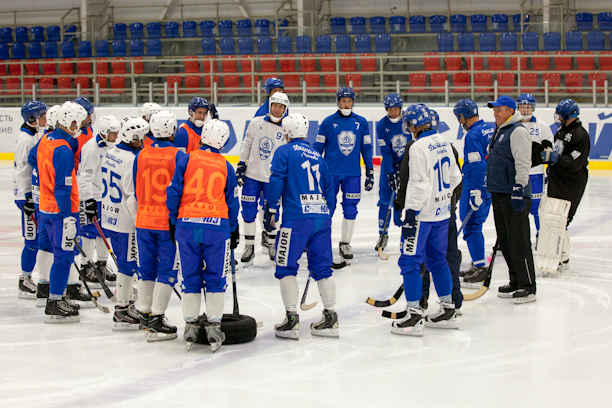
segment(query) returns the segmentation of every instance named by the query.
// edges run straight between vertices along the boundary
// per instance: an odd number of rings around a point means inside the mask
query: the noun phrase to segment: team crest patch
[[[404,153],[407,140],[406,136],[402,134],[396,134],[391,138],[391,142],[393,150],[396,154],[398,157],[402,157]]]
[[[271,138],[267,137],[262,137],[264,138],[260,139],[259,146],[260,159],[265,160],[270,157],[272,150],[274,146],[274,143]]]
[[[350,155],[353,150],[355,146],[356,136],[352,131],[343,131],[338,134],[338,143],[340,151],[346,156]]]

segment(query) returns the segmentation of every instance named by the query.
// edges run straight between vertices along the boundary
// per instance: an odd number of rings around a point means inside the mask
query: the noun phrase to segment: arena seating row
[[[46,41],[53,42],[57,42],[61,41],[61,26],[53,25],[46,28],[39,26],[34,26],[29,29],[26,27],[17,27],[15,31],[15,38],[13,38],[13,31],[12,27],[0,27],[0,43],[10,43],[15,42],[19,43],[30,42],[45,42],[45,32],[46,30],[47,37]],[[76,25],[65,26],[64,27],[64,40],[68,41],[72,40],[77,29]]]

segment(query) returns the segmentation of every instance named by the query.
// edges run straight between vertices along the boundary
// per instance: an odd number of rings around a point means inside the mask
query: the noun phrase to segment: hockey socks
[[[119,272],[117,275],[117,286],[116,290],[117,306],[127,306],[129,303],[130,296],[133,292],[133,277],[124,274]]]
[[[138,291],[139,299],[138,297],[139,305],[139,309],[143,314],[147,314],[151,313],[153,301],[154,287],[155,289],[156,282],[152,280],[138,280]]]
[[[484,257],[485,249],[485,245],[484,236],[481,234],[472,236],[467,240],[467,244],[473,263],[475,267],[481,267],[485,266],[485,255]]]
[[[107,261],[109,254],[108,250],[105,245],[104,241],[101,237],[97,237],[95,240],[95,244],[97,259],[97,261]]]
[[[279,280],[280,286],[281,294],[285,308],[289,312],[296,313],[299,294],[299,290],[297,281],[296,276],[286,276]]]
[[[163,315],[167,309],[173,290],[172,286],[160,282],[156,282],[154,287],[152,299],[152,306],[151,310],[153,315]]]
[[[208,322],[213,323],[220,323],[222,319],[225,300],[225,292],[206,292],[206,311]]]
[[[321,299],[323,303],[325,309],[331,312],[335,311],[336,300],[336,287],[335,280],[332,275],[328,278],[320,279],[317,283]]]
[[[383,232],[385,222],[388,209],[389,208],[379,207],[378,216],[379,235],[380,234],[384,233]],[[387,235],[388,233],[388,228],[386,233]]]
[[[200,312],[201,304],[201,299],[202,295],[200,291],[199,293],[183,293],[182,298],[182,309],[184,320],[187,322],[197,323]]]
[[[347,244],[351,242],[354,231],[355,225],[355,220],[349,220],[345,218],[344,217],[342,221],[341,238],[341,242],[346,243],[348,243]],[[386,212],[385,215],[386,217]]]
[[[51,268],[50,273],[50,290],[49,298],[52,300],[60,300],[66,288],[68,281],[68,277],[70,273],[71,264],[63,262],[59,263],[58,262],[54,262]]]
[[[245,245],[254,245],[255,241],[256,227],[256,223],[254,222],[248,222],[244,221],[243,224],[243,232],[245,240]]]
[[[21,262],[22,274],[25,276],[29,276],[31,275],[36,263],[37,253],[39,250],[27,247],[23,247],[21,258]]]

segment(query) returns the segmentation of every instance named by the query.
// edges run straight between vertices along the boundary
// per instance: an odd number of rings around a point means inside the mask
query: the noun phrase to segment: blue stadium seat
[[[333,17],[330,19],[331,33],[334,34],[345,34],[346,32],[346,18],[342,17]]]
[[[129,25],[130,35],[131,39],[140,39],[144,38],[144,26],[142,23],[138,22],[134,22]]]
[[[560,44],[561,36],[559,32],[549,32],[543,34],[544,45],[544,49],[547,51],[559,51],[561,47]]]
[[[603,13],[598,13],[597,18],[600,32],[601,31],[612,31],[612,12],[601,12]]]
[[[483,51],[495,51],[496,49],[496,37],[494,33],[486,32],[479,34],[479,38],[480,50]]]
[[[565,34],[566,48],[569,51],[579,51],[583,49],[582,43],[583,41],[583,36],[581,32],[576,31],[572,31]]]
[[[486,32],[487,30],[487,16],[483,14],[475,14],[470,17],[472,32]]]
[[[131,56],[143,56],[144,54],[144,44],[142,40],[138,39],[132,39],[129,44]]]
[[[63,41],[60,46],[63,58],[74,58],[76,57],[75,52],[74,43],[71,41]]]
[[[4,43],[0,43],[0,60],[6,60],[10,59],[10,55],[9,50],[10,49],[8,44]]]
[[[175,21],[169,21],[164,23],[164,29],[166,38],[178,38],[179,36],[179,23]]]
[[[454,37],[452,33],[439,33],[437,36],[438,51],[443,52],[450,52],[454,50],[453,47]]]
[[[60,26],[54,25],[50,26],[48,26],[46,30],[47,32],[47,37],[49,42],[60,42],[61,40],[61,30]]]
[[[316,49],[318,53],[330,53],[332,52],[331,45],[331,37],[328,35],[320,35],[316,37],[315,41]]]
[[[33,42],[43,42],[45,41],[44,36],[44,28],[41,26],[34,26],[30,28],[31,40]]]
[[[526,51],[535,51],[539,50],[539,34],[534,32],[524,32],[522,35],[522,40],[523,50]]]
[[[362,34],[364,35],[359,35],[355,37],[356,52],[359,53],[370,53],[371,51],[371,37],[368,35]]]
[[[203,37],[214,37],[215,22],[210,20],[205,20],[207,21],[201,21],[200,24],[200,30]]]
[[[406,31],[406,21],[405,17],[401,16],[392,16],[389,20],[390,28],[390,32],[393,33],[405,33]]]
[[[516,51],[517,49],[517,36],[515,32],[504,32],[500,34],[501,51]]]
[[[361,34],[365,33],[365,29],[366,21],[365,17],[361,17],[357,16],[355,17],[351,17],[350,20],[350,29],[352,34]]]
[[[113,29],[114,39],[117,40],[125,40],[127,37],[127,28],[126,24],[122,23],[116,23],[113,25]]]
[[[336,47],[336,52],[341,53],[350,53],[351,51],[351,39],[349,35],[338,35],[334,39]]]
[[[69,26],[65,25],[64,28],[64,41],[70,41],[74,39],[75,37],[75,35],[70,33],[76,33],[76,29],[78,28],[74,24]]]
[[[461,33],[459,34],[458,35],[458,39],[459,51],[464,52],[469,52],[474,51],[474,34],[472,33]]]
[[[383,33],[386,31],[385,26],[386,22],[386,18],[381,16],[370,17],[370,32],[373,33]]]
[[[273,53],[272,46],[272,41],[271,37],[267,36],[262,36],[258,38],[257,37],[258,53],[261,54],[271,54]]]
[[[250,54],[254,54],[253,45],[253,38],[251,37],[242,37],[238,39],[239,54],[246,55]]]
[[[104,40],[100,40],[95,42],[95,46],[96,54],[97,57],[108,57],[109,55],[109,45],[108,41]]]
[[[28,32],[28,28],[27,27],[19,26],[21,27],[16,27],[15,32],[15,42],[29,42]]]
[[[29,43],[28,44],[28,50],[29,58],[32,59],[42,59],[42,51],[41,44],[37,42],[31,42]]]
[[[390,53],[391,51],[391,35],[387,34],[377,34],[374,39],[376,47],[376,52],[381,53]]]
[[[210,37],[207,37],[202,39],[201,44],[202,50],[204,55],[216,55],[216,44],[215,39]]]
[[[48,42],[44,44],[45,56],[47,58],[57,58],[59,57],[58,50],[58,46],[56,42]]]
[[[519,13],[513,15],[513,29],[516,33],[521,31],[521,14]],[[530,20],[530,16],[528,15],[524,15],[523,18],[523,31],[524,33],[529,26],[529,24],[527,24]]]
[[[577,13],[575,17],[576,17],[577,30],[580,31],[592,31],[593,29],[593,14],[591,13],[584,12],[582,13]]]
[[[256,35],[261,36],[269,36],[270,34],[269,27],[270,23],[269,20],[265,19],[259,19],[255,21],[255,29]]]
[[[432,15],[430,18],[430,26],[431,32],[434,32],[441,33],[445,32],[446,16],[444,15]]]
[[[492,23],[492,27],[494,32],[504,32],[508,31],[508,16],[505,14],[495,14],[491,16]]]
[[[297,53],[303,54],[304,53],[310,53],[312,52],[311,43],[311,37],[307,35],[302,35],[304,36],[298,36],[295,38]]]
[[[410,30],[411,33],[421,33],[425,32],[425,16],[419,15],[414,15],[409,18],[409,22]]]
[[[182,25],[183,25],[183,37],[186,38],[192,38],[197,37],[197,25],[195,21],[184,21]]]
[[[230,37],[226,38],[221,38],[219,41],[219,45],[221,50],[221,54],[224,55],[231,55],[235,54],[235,45],[234,38]]]
[[[112,46],[113,54],[114,57],[125,57],[127,54],[126,48],[126,44],[125,40],[114,40],[111,45]]]
[[[229,20],[220,20],[218,23],[218,35],[221,37],[231,37],[233,34],[233,21]]]
[[[276,44],[278,53],[283,54],[290,54],[293,52],[292,49],[292,41],[291,37],[287,36],[281,36],[276,38]]]
[[[286,35],[284,34],[288,31],[285,29],[280,29],[287,26],[288,28],[289,22],[287,19],[278,19],[278,23],[277,21],[273,21],[273,30],[275,34],[277,22],[279,27],[278,31],[278,35],[281,36]]]
[[[79,41],[78,43],[77,50],[78,48],[79,57],[88,58],[92,57],[92,51],[91,42],[89,41]]]
[[[597,51],[604,50],[605,42],[605,33],[598,31],[592,31],[587,34],[587,39],[588,49],[592,51]]]
[[[148,55],[151,56],[161,56],[162,54],[162,43],[160,39],[148,39],[147,42]]]
[[[252,24],[250,20],[242,19],[244,20],[238,20],[236,23],[237,32],[238,36],[241,36],[246,37],[251,35],[251,30]]]
[[[466,31],[467,31],[467,19],[466,15],[458,14],[456,15],[451,15],[450,19],[451,27],[452,32],[458,33],[462,33]]]
[[[10,27],[4,27],[0,28],[0,42],[6,43],[10,43],[13,42],[12,28]]]
[[[12,47],[13,55],[13,59],[26,59],[26,48],[24,43],[19,43],[15,42]]]
[[[151,23],[147,23],[147,35],[149,39],[154,39],[161,38],[161,23],[157,22],[149,22]]]

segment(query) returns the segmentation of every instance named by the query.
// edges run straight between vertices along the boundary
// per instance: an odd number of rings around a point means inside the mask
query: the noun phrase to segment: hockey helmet
[[[158,112],[162,109],[160,105],[156,103],[149,102],[145,102],[142,107],[139,107],[138,111],[139,117],[141,117],[148,121],[150,120],[151,115],[152,115],[157,112]]]
[[[175,114],[167,110],[161,110],[151,115],[149,123],[150,129],[154,137],[160,139],[166,139],[170,138],[174,136],[177,129],[177,120]]]
[[[282,128],[283,134],[287,135],[289,140],[299,138],[306,138],[308,135],[309,126],[309,122],[307,118],[302,114],[298,113],[293,113],[284,118],[282,122]]]
[[[202,130],[201,137],[201,144],[220,150],[227,142],[229,138],[230,134],[230,130],[228,125],[224,122],[220,120],[216,119],[210,119],[204,126]]]
[[[121,126],[120,131],[118,137],[118,141],[128,144],[138,140],[142,141],[149,130],[149,125],[147,121],[139,117],[132,116],[128,116],[121,121]]]

